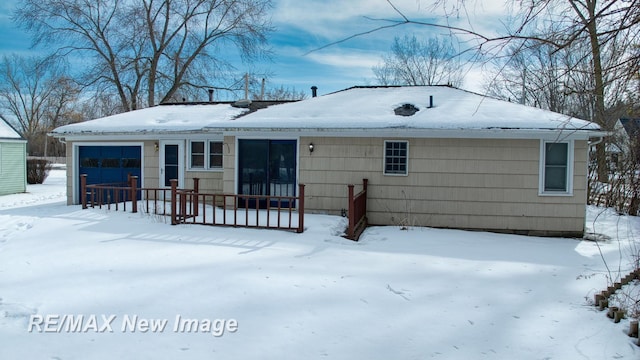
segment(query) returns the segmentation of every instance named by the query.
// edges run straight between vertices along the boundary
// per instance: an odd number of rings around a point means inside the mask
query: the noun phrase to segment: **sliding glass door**
[[[238,144],[238,180],[238,194],[249,195],[279,196],[296,197],[296,156],[297,140],[267,140],[239,139]],[[267,208],[267,198],[247,197],[239,206],[253,207]],[[278,199],[272,199],[270,206],[278,206]],[[289,206],[289,201],[282,201],[280,206]]]

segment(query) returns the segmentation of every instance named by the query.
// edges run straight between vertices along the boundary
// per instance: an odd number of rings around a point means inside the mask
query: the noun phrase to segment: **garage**
[[[98,146],[78,146],[79,175],[87,174],[87,185],[94,184],[113,184],[126,183],[129,175],[141,177],[141,146],[105,145]]]

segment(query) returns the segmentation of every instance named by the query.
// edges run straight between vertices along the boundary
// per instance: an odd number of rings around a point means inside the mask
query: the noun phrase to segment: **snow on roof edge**
[[[268,131],[275,129],[327,132],[344,131],[351,128],[366,132],[404,129],[408,131],[444,130],[463,134],[480,130],[494,130],[520,132],[532,130],[545,130],[558,132],[575,131],[592,134],[601,134],[602,130],[597,124],[546,110],[510,102],[447,85],[430,86],[356,86],[301,101],[274,104],[256,111],[234,108],[228,103],[173,104],[169,106],[157,106],[56,128],[50,134],[54,137],[104,135],[137,135],[193,133],[216,131]],[[408,116],[393,115],[393,107],[405,103],[417,104],[420,108],[416,115]],[[435,106],[429,106],[431,95],[435,95]]]
[[[7,140],[22,140],[26,141],[20,134],[16,128],[6,120],[2,117],[0,117],[0,139]]]

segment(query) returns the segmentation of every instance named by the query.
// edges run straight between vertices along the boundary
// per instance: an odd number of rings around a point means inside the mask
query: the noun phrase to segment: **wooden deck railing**
[[[304,197],[305,185],[299,184],[297,196],[279,196],[232,194],[218,194],[179,190],[172,180],[172,224],[196,224],[216,226],[227,226],[269,229],[292,230],[300,233],[304,231]],[[261,208],[261,203],[266,205],[266,208]]]
[[[132,213],[137,213],[139,205],[143,207],[143,212],[156,215],[169,215],[171,194],[171,189],[163,188],[138,188],[138,176],[130,176],[128,183],[110,184],[98,184],[86,185],[86,176],[84,173],[81,177],[81,202],[83,210],[89,207],[96,208],[106,207],[109,211],[113,207],[117,212],[121,206],[124,212],[130,207]],[[194,186],[198,186],[198,179],[194,178]]]
[[[367,191],[368,179],[363,179],[363,190],[354,196],[354,185],[348,185],[348,227],[346,233],[346,238],[357,241],[367,225],[367,218],[366,214],[367,206]]]
[[[81,201],[83,210],[89,207],[103,207],[127,210],[128,205],[135,214],[141,205],[145,213],[171,216],[171,225],[192,224],[290,230],[300,233],[304,231],[304,184],[299,184],[297,196],[232,195],[228,194],[215,194],[199,193],[199,179],[194,179],[193,189],[177,189],[177,180],[171,180],[171,188],[137,188],[137,177],[131,176],[127,184],[104,184],[86,185],[86,175],[81,175]],[[260,202],[266,203],[266,209],[260,209]],[[249,208],[250,203],[255,203],[255,207]]]

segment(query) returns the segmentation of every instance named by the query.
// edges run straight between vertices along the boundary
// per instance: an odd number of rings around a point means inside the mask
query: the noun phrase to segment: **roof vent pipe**
[[[208,89],[208,92],[209,102],[213,102],[214,89],[210,89],[212,88]]]
[[[427,108],[433,108],[433,97],[431,94],[429,97],[429,107]]]
[[[317,91],[318,87],[317,86],[313,86],[311,87],[312,93],[312,97],[315,97],[313,98],[317,97]]]

